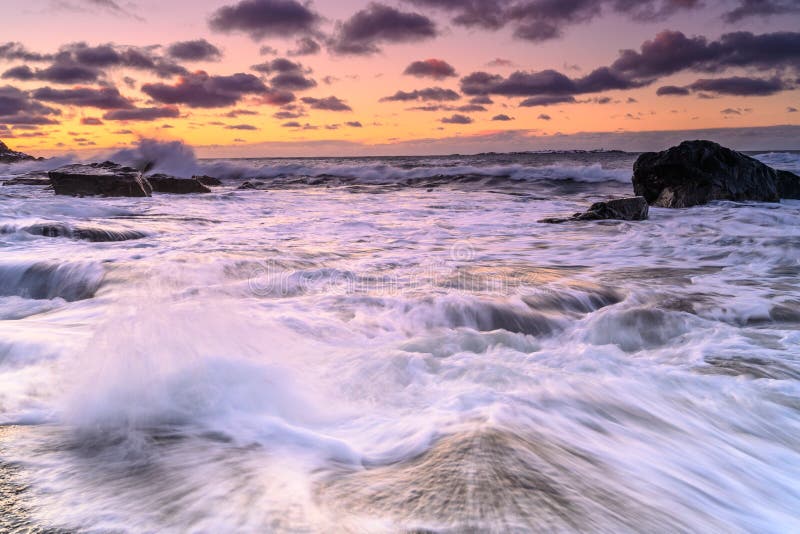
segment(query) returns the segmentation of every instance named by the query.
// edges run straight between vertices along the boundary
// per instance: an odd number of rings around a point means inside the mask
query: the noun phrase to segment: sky
[[[743,150],[800,149],[800,0],[238,0],[3,0],[3,32],[0,36],[0,138],[13,148],[44,156],[80,151],[98,153],[131,145],[142,138],[184,141],[206,157],[224,157],[437,154],[556,149],[655,150],[689,137],[707,137]]]

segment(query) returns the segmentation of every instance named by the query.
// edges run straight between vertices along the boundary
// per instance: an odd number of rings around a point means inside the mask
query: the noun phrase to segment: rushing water
[[[652,209],[649,222],[587,222],[549,226],[537,220],[579,211],[593,201],[630,194],[631,155],[619,153],[516,154],[471,157],[314,160],[194,161],[190,154],[153,145],[142,150],[163,151],[161,170],[178,174],[206,173],[227,178],[212,194],[134,199],[64,198],[35,185],[0,187],[0,531],[22,528],[76,532],[446,532],[611,531],[789,532],[800,528],[800,204],[719,203],[687,210]],[[765,154],[761,160],[799,171],[800,158],[792,154]],[[267,190],[236,190],[244,179],[261,179]],[[10,175],[53,164],[36,163],[0,170]]]

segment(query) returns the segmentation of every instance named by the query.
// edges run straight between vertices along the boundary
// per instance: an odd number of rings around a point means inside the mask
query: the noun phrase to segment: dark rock
[[[105,196],[146,197],[151,195],[152,189],[149,183],[141,177],[139,171],[107,161],[103,163],[95,163],[87,165],[79,164],[65,166],[48,173],[56,195],[85,196]]]
[[[777,187],[780,198],[785,199],[800,199],[800,177],[788,171],[781,170],[777,170]]]
[[[57,238],[61,237],[92,242],[116,242],[140,239],[147,237],[146,233],[133,230],[111,230],[99,228],[73,228],[65,224],[53,223],[42,223],[23,228],[22,231],[34,235]]]
[[[32,161],[38,159],[25,153],[13,151],[6,146],[1,140],[0,142],[0,163],[15,163],[21,161]]]
[[[20,185],[37,186],[50,186],[51,184],[50,179],[46,173],[32,173],[24,175],[3,181],[4,186]]]
[[[786,171],[778,171],[752,158],[709,141],[687,141],[664,152],[641,154],[634,166],[633,184],[635,193],[646,198],[651,205],[670,208],[682,208],[704,204],[717,200],[778,202],[782,198],[800,198],[800,178]]]
[[[262,181],[255,180],[253,181],[246,181],[240,185],[237,189],[240,190],[262,190],[267,189],[267,184]]]
[[[204,175],[202,176],[193,176],[193,179],[197,181],[206,186],[210,186],[210,187],[223,185],[221,180],[217,178],[209,176]]]
[[[645,198],[641,197],[634,197],[630,198],[618,199],[605,202],[599,202],[592,205],[587,212],[578,213],[569,218],[552,218],[544,219],[538,222],[553,224],[558,224],[566,222],[577,221],[614,220],[639,221],[647,220],[649,215],[649,206]]]
[[[145,178],[152,187],[153,192],[161,193],[180,194],[209,193],[212,191],[196,179],[183,179],[161,174],[156,174]]]

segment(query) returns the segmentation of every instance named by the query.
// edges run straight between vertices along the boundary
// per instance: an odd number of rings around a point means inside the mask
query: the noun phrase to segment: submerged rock
[[[609,201],[596,203],[591,206],[588,211],[576,214],[569,218],[550,218],[539,221],[545,223],[556,224],[573,221],[619,220],[634,221],[640,221],[647,220],[649,216],[649,206],[647,200],[642,197],[633,197],[631,198],[617,199]]]
[[[155,174],[146,178],[152,188],[153,192],[161,193],[180,194],[209,193],[212,191],[195,178],[189,179],[183,179],[161,174]]]
[[[268,188],[267,182],[256,180],[251,181],[245,181],[236,189],[241,190],[264,190]]]
[[[61,237],[92,242],[116,242],[140,239],[147,237],[146,233],[133,230],[112,230],[100,228],[84,227],[73,228],[69,225],[57,223],[41,223],[22,228],[25,233],[39,236],[57,238]]]
[[[68,165],[49,172],[50,180],[57,195],[84,196],[135,197],[151,197],[152,189],[149,183],[141,177],[140,172],[130,167],[125,167],[108,161],[103,163],[81,164]]]
[[[36,160],[37,158],[21,152],[12,151],[11,149],[0,140],[0,163],[15,163],[21,161],[29,161]]]
[[[688,141],[662,152],[642,154],[635,163],[633,181],[635,194],[646,198],[651,205],[669,208],[682,208],[704,204],[717,200],[778,202],[782,198],[800,198],[800,177],[786,171],[777,171],[753,158],[708,141]]]

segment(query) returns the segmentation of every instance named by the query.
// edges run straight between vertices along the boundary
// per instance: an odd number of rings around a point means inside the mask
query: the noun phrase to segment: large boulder
[[[630,221],[640,221],[647,220],[649,216],[649,205],[645,198],[641,197],[632,197],[596,203],[590,206],[589,211],[578,213],[569,218],[550,218],[539,221],[545,223],[556,224],[573,221],[621,220]]]
[[[633,181],[635,194],[644,197],[652,205],[669,208],[682,208],[704,204],[717,200],[778,202],[782,198],[800,198],[800,177],[786,171],[777,171],[753,158],[708,141],[687,141],[663,152],[642,154],[635,163]]]
[[[197,179],[183,179],[161,174],[155,174],[146,178],[151,186],[153,191],[159,193],[181,194],[204,193],[211,193],[210,189],[204,185]]]
[[[134,197],[146,197],[151,196],[152,188],[141,176],[139,171],[130,167],[125,167],[112,162],[103,162],[105,163],[77,164],[65,166],[48,173],[56,195],[85,196]]]
[[[21,161],[26,161],[35,160],[38,159],[25,153],[13,151],[6,146],[1,140],[0,142],[0,163],[15,163]]]

